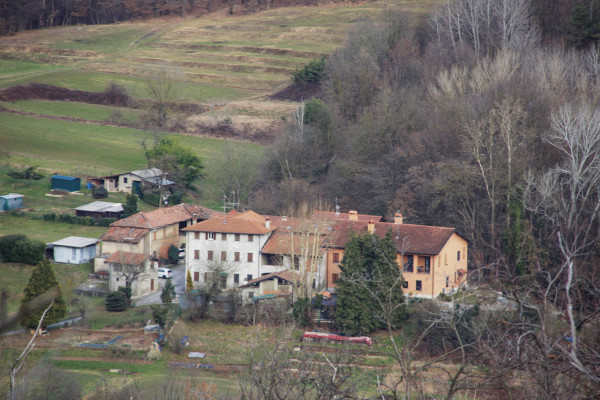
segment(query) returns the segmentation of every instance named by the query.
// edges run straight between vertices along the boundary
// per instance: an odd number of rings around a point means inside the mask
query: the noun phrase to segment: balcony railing
[[[419,266],[417,270],[417,273],[422,274],[430,274],[430,267],[426,266]]]

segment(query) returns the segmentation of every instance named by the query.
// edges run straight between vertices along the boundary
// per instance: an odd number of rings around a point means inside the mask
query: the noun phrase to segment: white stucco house
[[[83,237],[71,236],[49,244],[53,249],[55,263],[80,264],[93,261],[96,255],[96,249],[99,239]]]
[[[221,288],[227,288],[236,287],[262,275],[273,271],[261,264],[261,251],[275,228],[270,226],[270,221],[257,213],[250,211],[242,213],[234,212],[198,223],[182,229],[186,234],[186,275],[189,270],[194,284],[204,284],[212,278],[208,275],[218,270],[221,274]]]

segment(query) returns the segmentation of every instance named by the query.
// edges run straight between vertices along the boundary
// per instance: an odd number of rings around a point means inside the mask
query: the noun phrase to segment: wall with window
[[[261,262],[260,251],[271,234],[257,235],[210,232],[187,232],[186,239],[186,273],[190,271],[195,284],[205,284],[204,274],[210,270],[209,265],[220,262],[226,263],[229,274],[225,282],[227,288],[236,287],[243,284],[250,274],[254,278],[258,277],[266,271]],[[194,276],[195,272],[199,273],[196,280]]]

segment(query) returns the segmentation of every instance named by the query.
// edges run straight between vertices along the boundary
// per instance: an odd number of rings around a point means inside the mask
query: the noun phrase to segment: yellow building
[[[375,234],[383,238],[390,229],[398,251],[397,262],[403,270],[404,286],[404,293],[418,297],[434,298],[441,293],[452,293],[460,286],[466,284],[466,277],[468,269],[468,240],[453,228],[407,224],[403,223],[402,215],[398,213],[393,223],[360,220],[351,214],[349,220],[338,220],[335,226],[335,231],[331,244],[327,250],[327,287],[334,287],[341,274],[339,266],[343,258],[345,246],[352,234],[361,235],[367,233]]]

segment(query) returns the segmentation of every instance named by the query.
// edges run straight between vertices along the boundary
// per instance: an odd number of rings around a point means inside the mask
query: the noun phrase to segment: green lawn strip
[[[155,375],[163,375],[166,369],[167,361],[165,360],[159,360],[149,364],[141,364],[112,361],[103,361],[91,360],[87,361],[79,360],[65,360],[55,359],[51,362],[59,367],[66,370],[76,370],[80,371],[89,370],[98,371],[114,369],[135,373]],[[108,374],[111,372],[104,371]]]
[[[83,103],[60,101],[36,100],[24,100],[12,103],[4,102],[0,102],[0,106],[8,109],[34,113],[51,116],[57,116],[96,121],[114,120],[123,123],[138,123],[144,112],[143,110],[138,110],[122,107],[115,107],[100,105]]]
[[[0,129],[0,143],[16,159],[25,159],[23,163],[29,165],[38,165],[51,171],[69,174],[86,174],[100,176],[104,174],[119,173],[144,168],[147,164],[140,144],[142,140],[152,141],[152,133],[140,130],[72,122],[8,114],[1,114],[3,125]],[[204,160],[209,161],[218,157],[228,142],[224,140],[177,135],[182,144],[189,147]],[[242,146],[257,151],[261,146],[239,142],[231,142],[235,146]]]
[[[40,240],[49,243],[70,236],[80,236],[87,237],[98,238],[109,228],[103,227],[87,226],[57,222],[46,221],[24,217],[18,217],[5,214],[0,214],[0,234],[4,235],[9,234],[25,234],[31,239]]]
[[[46,72],[51,70],[55,70],[63,68],[59,66],[52,66],[44,64],[23,61],[7,59],[0,59],[0,81],[9,77],[13,77],[37,73],[38,72]]]
[[[0,276],[3,276],[0,280],[0,290],[6,290],[8,294],[8,313],[16,312],[20,306],[20,302],[23,297],[23,290],[29,280],[32,270],[36,267],[24,264],[5,263],[0,263]],[[85,282],[87,279],[90,268],[89,264],[77,265],[57,264],[53,264],[55,275],[61,287],[63,294],[73,288]]]
[[[122,312],[112,312],[106,311],[105,307],[104,298],[92,298],[90,301],[90,306],[86,314],[85,323],[92,329],[103,329],[108,327],[119,328],[127,327],[132,328],[142,328],[152,317],[152,313],[149,306],[138,307],[134,307]]]

